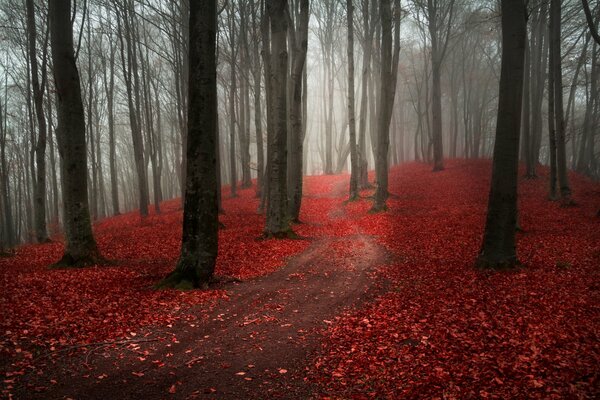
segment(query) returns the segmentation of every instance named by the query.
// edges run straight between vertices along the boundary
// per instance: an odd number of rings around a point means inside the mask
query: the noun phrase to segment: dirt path
[[[48,376],[38,379],[53,382],[47,391],[19,393],[27,398],[60,399],[98,399],[117,398],[121,399],[190,398],[246,399],[271,398],[302,399],[313,397],[314,389],[304,378],[310,355],[319,347],[319,330],[331,323],[344,308],[355,306],[376,294],[370,274],[374,267],[386,261],[387,253],[368,236],[356,234],[352,236],[319,238],[313,241],[307,250],[290,260],[287,265],[273,274],[245,282],[225,284],[229,299],[219,301],[204,321],[182,321],[172,326],[167,335],[169,341],[150,341],[108,348],[80,357],[65,357]],[[340,209],[330,214],[330,219],[340,218],[344,212]],[[162,335],[148,330],[148,340]],[[341,245],[348,250],[341,252],[334,250]]]

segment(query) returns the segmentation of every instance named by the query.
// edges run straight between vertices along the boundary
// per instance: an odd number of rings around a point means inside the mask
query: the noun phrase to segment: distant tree
[[[49,5],[49,15],[54,79],[57,99],[58,125],[56,131],[61,162],[62,176],[64,224],[66,243],[63,258],[54,266],[79,267],[96,264],[104,261],[98,250],[92,230],[88,201],[87,174],[88,172],[84,115],[79,74],[76,65],[73,44],[73,29],[71,19],[71,0],[50,0]]]
[[[26,0],[28,45],[30,69],[31,81],[38,133],[35,144],[35,158],[36,162],[35,175],[31,177],[33,181],[34,195],[35,233],[37,240],[40,244],[49,240],[46,225],[46,159],[47,127],[46,120],[43,108],[43,100],[46,82],[47,72],[47,42],[44,38],[44,45],[42,51],[42,61],[41,72],[38,63],[37,40],[37,32],[33,0]],[[42,82],[40,82],[40,72],[41,74]]]
[[[291,75],[291,94],[290,117],[291,129],[289,140],[288,188],[289,210],[291,220],[298,223],[301,205],[303,188],[303,146],[305,135],[302,107],[304,98],[307,94],[303,89],[303,78],[306,60],[308,41],[309,6],[309,0],[301,0],[296,4],[300,7],[296,10],[290,10],[296,15],[295,24],[289,28],[292,46]]]
[[[485,229],[482,246],[476,264],[483,268],[508,268],[517,264],[515,239],[517,224],[517,190],[519,146],[523,88],[526,32],[526,8],[523,0],[503,0],[501,4],[502,46],[502,54],[496,134],[493,155],[492,178]]]
[[[427,21],[429,36],[431,47],[431,63],[432,81],[431,96],[432,110],[431,108],[434,165],[433,171],[444,170],[443,157],[442,116],[442,105],[441,80],[442,66],[447,50],[450,37],[450,31],[453,23],[455,0],[414,0],[415,3],[423,12]]]
[[[347,33],[348,81],[348,115],[350,143],[351,173],[349,189],[349,200],[353,201],[359,197],[358,188],[359,163],[356,139],[355,100],[354,85],[354,34],[353,17],[354,9],[353,0],[346,0],[347,20]]]
[[[236,77],[237,47],[235,36],[236,31],[235,22],[235,2],[230,2],[227,7],[228,15],[228,21],[230,52],[230,69],[229,96],[230,136],[229,140],[230,178],[230,187],[231,197],[237,197],[237,180],[236,133],[236,109],[235,102],[237,95]]]
[[[117,12],[117,30],[120,43],[120,55],[127,96],[129,112],[129,117],[138,187],[140,216],[144,217],[148,215],[149,193],[145,156],[144,141],[142,130],[140,88],[140,81],[138,69],[139,56],[137,43],[138,39],[134,4],[132,0],[119,0],[114,2]]]
[[[388,159],[390,135],[390,125],[396,89],[400,46],[400,23],[401,15],[400,0],[395,0],[394,15],[394,40],[392,40],[392,17],[391,0],[382,0],[379,5],[381,25],[381,71],[380,75],[377,138],[375,169],[377,184],[374,203],[371,210],[375,212],[387,209],[386,201],[389,195],[388,190]],[[392,46],[394,50],[392,56]]]
[[[186,187],[185,193],[182,242],[180,258],[174,271],[157,286],[185,289],[206,287],[214,273],[218,247],[218,222],[216,149],[217,133],[217,91],[216,68],[216,0],[190,0],[189,24],[190,28],[189,37],[188,123]]]
[[[550,7],[550,48],[551,60],[549,64],[550,69],[549,74],[552,78],[553,86],[549,87],[549,98],[554,97],[554,115],[555,121],[554,125],[555,129],[556,170],[560,196],[562,201],[566,204],[571,203],[571,191],[568,178],[565,132],[565,118],[563,108],[563,91],[562,68],[561,45],[561,0],[552,0]]]

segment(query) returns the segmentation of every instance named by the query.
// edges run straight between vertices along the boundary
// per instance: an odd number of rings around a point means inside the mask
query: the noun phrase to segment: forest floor
[[[507,272],[482,272],[473,268],[483,231],[490,174],[490,161],[454,160],[442,172],[432,173],[428,165],[413,163],[394,168],[390,174],[389,212],[369,215],[370,200],[345,204],[348,176],[306,177],[301,224],[294,226],[300,240],[259,240],[264,221],[252,188],[231,199],[225,188],[217,274],[240,280],[220,283],[206,291],[155,291],[151,287],[174,267],[179,250],[181,217],[178,200],[162,203],[162,213],[142,220],[134,212],[100,221],[94,226],[100,249],[114,264],[78,270],[49,271],[45,267],[61,257],[61,242],[19,247],[13,257],[0,259],[1,297],[0,350],[3,397],[52,399],[137,398],[356,398],[597,398],[600,394],[600,219],[595,216],[600,206],[600,185],[572,173],[571,177],[576,207],[566,208],[547,200],[547,170],[541,169],[539,179],[520,181],[518,252],[523,267]]]

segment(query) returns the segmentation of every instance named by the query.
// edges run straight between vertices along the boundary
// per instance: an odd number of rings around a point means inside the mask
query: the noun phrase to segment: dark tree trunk
[[[303,96],[307,96],[303,89],[303,71],[305,67],[308,39],[309,5],[309,0],[301,0],[300,7],[300,12],[296,22],[297,26],[292,35],[292,42],[294,47],[292,53],[292,65],[291,78],[292,90],[290,114],[291,125],[290,140],[290,146],[288,180],[288,186],[289,211],[291,220],[295,222],[299,222],[299,216],[300,212],[303,188],[303,147],[304,137],[302,103]]]
[[[199,0],[190,0],[189,68],[188,103],[187,164],[182,243],[180,258],[174,271],[160,283],[158,287],[173,287],[183,289],[206,287],[214,273],[218,248],[218,223],[216,151],[217,131],[216,41],[216,0],[205,1]]]
[[[484,268],[509,268],[517,264],[515,237],[517,225],[517,191],[519,144],[522,104],[526,31],[526,8],[523,0],[505,0],[501,2],[502,20],[502,56],[496,134],[493,156],[492,176],[486,223],[482,246],[477,261],[478,266]]]
[[[49,5],[49,14],[52,55],[57,102],[58,124],[56,131],[61,159],[65,234],[66,240],[65,253],[56,266],[83,266],[96,264],[102,261],[93,235],[88,204],[87,175],[87,158],[84,115],[79,74],[76,66],[73,48],[73,31],[71,21],[71,0],[50,0]]]
[[[400,46],[400,0],[395,0],[395,17],[394,40],[392,40],[392,13],[390,0],[384,0],[379,3],[381,26],[381,58],[377,130],[377,138],[375,168],[377,186],[374,197],[374,203],[371,210],[375,212],[387,210],[386,202],[389,195],[388,188],[388,159],[390,136],[389,130],[395,95]],[[392,46],[394,50],[392,57]]]
[[[229,102],[230,124],[229,153],[230,159],[230,191],[231,197],[237,197],[237,174],[236,143],[236,136],[235,132],[236,120],[235,99],[237,90],[236,85],[236,60],[237,54],[235,46],[235,34],[234,11],[232,8],[229,12],[229,27],[231,56],[230,63],[230,83]],[[233,3],[231,3],[230,7],[234,7]]]
[[[556,157],[557,177],[561,201],[565,204],[571,204],[571,191],[568,178],[565,136],[565,122],[563,104],[563,96],[561,54],[561,0],[552,0],[551,3],[550,33],[551,37],[551,44],[554,54],[553,61],[550,66],[552,75],[554,76],[554,87],[549,89],[549,97],[554,96],[555,114],[556,146]]]
[[[267,7],[270,16],[271,38],[271,49],[270,88],[272,92],[273,131],[268,140],[268,192],[265,237],[288,237],[291,233],[287,202],[287,131],[288,117],[287,86],[288,64],[287,37],[288,24],[285,15],[288,4],[287,0],[268,0]]]

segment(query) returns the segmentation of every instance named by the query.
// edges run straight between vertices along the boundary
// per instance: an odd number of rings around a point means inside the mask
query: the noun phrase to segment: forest
[[[593,399],[600,394],[600,1],[589,0],[0,0],[0,367],[2,399],[197,399],[476,399]]]

